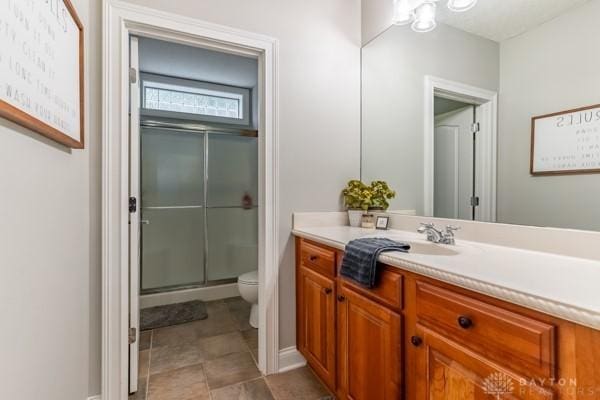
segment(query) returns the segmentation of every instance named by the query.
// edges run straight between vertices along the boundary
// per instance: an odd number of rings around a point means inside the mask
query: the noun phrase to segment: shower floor
[[[258,355],[258,330],[251,327],[248,322],[250,311],[250,305],[240,298],[236,297],[219,301],[205,302],[208,318],[178,325],[143,331],[140,336],[139,390],[136,394],[129,396],[129,400],[226,400],[231,399],[262,400],[314,400],[331,398],[329,393],[308,368],[302,368],[279,374],[263,377],[257,367]]]

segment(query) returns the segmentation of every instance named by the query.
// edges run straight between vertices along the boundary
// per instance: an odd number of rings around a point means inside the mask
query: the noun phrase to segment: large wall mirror
[[[443,0],[438,2],[437,28],[427,33],[417,33],[408,26],[392,26],[362,48],[362,137],[361,178],[365,181],[384,179],[398,192],[389,210],[414,209],[418,215],[515,224],[594,230],[600,230],[600,18],[600,0],[538,0],[520,1],[482,0],[466,13],[450,13]]]

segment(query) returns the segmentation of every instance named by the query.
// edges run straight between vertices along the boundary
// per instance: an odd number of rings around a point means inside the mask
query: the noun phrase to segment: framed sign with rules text
[[[600,105],[595,105],[539,116],[532,118],[530,171],[531,175],[557,175],[595,173],[600,173]]]
[[[0,45],[0,117],[5,118],[69,147],[79,149],[84,147],[84,43],[83,26],[70,0],[0,0],[1,17]]]

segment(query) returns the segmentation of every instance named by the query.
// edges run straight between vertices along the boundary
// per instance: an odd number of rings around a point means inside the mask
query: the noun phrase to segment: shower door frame
[[[201,121],[179,120],[171,118],[144,116],[142,111],[140,119],[140,137],[143,128],[168,130],[181,133],[202,135],[203,141],[203,203],[201,207],[203,211],[203,256],[202,265],[204,278],[203,282],[198,282],[158,287],[144,290],[140,284],[140,296],[165,293],[182,290],[208,287],[229,284],[237,282],[237,277],[217,280],[208,280],[208,259],[210,250],[208,242],[208,210],[215,207],[209,207],[208,202],[209,160],[209,135],[227,135],[254,138],[258,138],[258,131],[242,127],[224,127]],[[141,193],[139,203],[140,212],[145,209],[151,209],[155,207],[144,207]],[[140,283],[143,276],[143,256],[140,256]],[[143,228],[140,237],[140,254],[143,254]],[[242,206],[229,206],[228,208],[245,208]],[[140,162],[144,154],[140,153]],[[258,208],[258,205],[254,205],[250,208]],[[140,170],[143,175],[142,166]],[[158,207],[163,209],[168,207]]]
[[[129,37],[133,35],[163,40],[256,58],[259,63],[259,94],[260,102],[259,125],[259,369],[266,374],[276,373],[280,370],[278,291],[279,248],[278,239],[279,216],[278,195],[278,40],[270,37],[116,0],[105,0],[103,4],[103,60],[102,161],[102,372],[102,399],[124,400],[128,398],[129,345],[128,340],[129,316],[129,215],[128,206],[129,162],[129,111],[128,107],[130,74],[129,65]],[[295,350],[285,348],[281,355],[290,368],[290,360],[301,365],[302,359]]]

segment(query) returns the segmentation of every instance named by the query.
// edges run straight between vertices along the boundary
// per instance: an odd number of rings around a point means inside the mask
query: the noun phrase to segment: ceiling
[[[500,42],[519,35],[553,19],[571,9],[579,6],[590,0],[479,0],[475,7],[465,13],[456,13],[449,10],[446,6],[447,0],[440,0],[438,4],[437,20],[451,26],[495,41]]]
[[[139,46],[140,62],[140,71],[219,84],[247,88],[253,88],[257,86],[258,76],[258,63],[255,59],[173,43],[147,38],[140,38]]]
[[[435,96],[434,99],[434,115],[439,115],[443,114],[463,108],[469,106],[469,104],[449,99],[446,99],[441,97]]]

